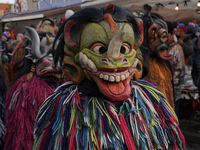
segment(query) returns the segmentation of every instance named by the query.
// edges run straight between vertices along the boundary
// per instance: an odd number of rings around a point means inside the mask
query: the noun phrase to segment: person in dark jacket
[[[200,50],[198,50],[195,55],[192,68],[192,72],[191,73],[193,81],[196,87],[197,85],[199,93],[200,96]],[[200,39],[198,39],[198,44],[200,47]]]
[[[193,49],[194,51],[192,55],[192,63],[194,60],[195,54],[200,48],[197,44],[198,38],[197,32],[195,26],[191,24],[189,25],[188,26],[187,31],[187,35],[191,38],[193,45]]]
[[[192,41],[188,35],[187,37],[187,27],[183,26],[185,25],[181,25],[177,27],[178,42],[182,47],[184,52],[185,58],[185,64],[187,65],[191,65],[192,60],[191,55],[192,55],[194,50],[193,49],[193,45]]]

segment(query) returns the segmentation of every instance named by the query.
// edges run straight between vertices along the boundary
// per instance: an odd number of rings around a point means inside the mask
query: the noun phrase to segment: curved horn
[[[113,58],[119,57],[120,55],[120,49],[125,37],[126,33],[125,31],[121,31],[117,33],[111,40],[108,47],[107,55]]]
[[[33,28],[29,27],[26,26],[26,28],[31,37],[30,37],[32,41],[30,42],[32,42],[31,47],[31,53],[33,58],[36,59],[41,58],[42,55],[40,51],[40,39],[38,34]]]
[[[52,43],[52,41],[48,35],[47,33],[46,35],[47,43],[50,44]]]

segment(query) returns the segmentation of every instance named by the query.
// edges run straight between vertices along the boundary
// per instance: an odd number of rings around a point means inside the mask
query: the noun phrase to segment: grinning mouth
[[[139,61],[140,60],[136,59],[131,67],[117,68],[110,69],[104,68],[97,68],[93,61],[89,59],[86,55],[81,52],[80,52],[79,56],[80,62],[83,68],[92,73],[93,75],[98,77],[103,80],[111,82],[120,82],[128,78],[134,72],[137,65]]]
[[[80,51],[79,58],[80,62],[82,66],[90,75],[95,81],[97,84],[100,90],[106,96],[112,100],[119,101],[123,100],[129,97],[131,90],[130,85],[130,81],[135,72],[135,69],[139,61],[140,60],[136,59],[135,60],[132,66],[128,67],[118,68],[97,68],[93,61],[89,59],[86,55],[81,52]]]

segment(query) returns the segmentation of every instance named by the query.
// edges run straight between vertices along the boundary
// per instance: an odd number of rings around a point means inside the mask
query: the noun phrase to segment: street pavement
[[[187,129],[186,130],[186,126],[190,118],[190,116],[192,112],[190,109],[183,106],[182,106],[179,111],[179,116],[178,114],[179,122],[179,126],[185,138],[186,142],[186,146],[187,150],[200,150],[200,111],[197,111],[196,115],[192,118],[192,120],[189,125]]]

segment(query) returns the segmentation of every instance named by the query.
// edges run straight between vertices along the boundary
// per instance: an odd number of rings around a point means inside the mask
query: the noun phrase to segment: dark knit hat
[[[177,31],[178,29],[182,29],[186,34],[187,32],[187,27],[186,27],[182,25],[181,25],[177,27]]]
[[[9,30],[12,30],[12,24],[11,23],[7,23],[4,25],[4,27],[8,27]]]
[[[193,26],[188,26],[187,30],[187,34],[196,34],[196,32],[197,32],[195,27]]]

